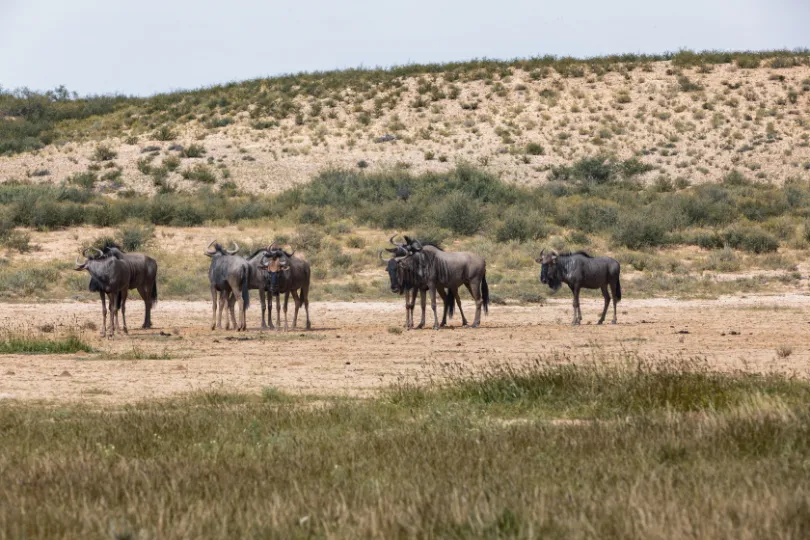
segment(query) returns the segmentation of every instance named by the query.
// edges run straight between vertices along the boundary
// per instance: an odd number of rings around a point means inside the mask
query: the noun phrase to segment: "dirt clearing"
[[[438,377],[447,366],[456,364],[473,369],[492,363],[519,363],[540,359],[562,362],[616,362],[638,355],[652,361],[680,358],[703,358],[713,368],[722,370],[777,371],[806,376],[810,373],[810,351],[807,344],[810,327],[810,296],[794,294],[777,296],[724,297],[717,300],[682,301],[662,299],[634,300],[619,303],[619,325],[596,326],[601,301],[583,301],[584,325],[572,328],[570,298],[557,298],[543,306],[493,306],[478,330],[461,329],[458,315],[449,329],[398,332],[404,321],[404,309],[399,302],[314,303],[311,307],[313,330],[282,332],[258,330],[258,304],[248,310],[248,333],[209,331],[211,308],[207,302],[162,301],[153,315],[156,328],[146,331],[139,328],[143,315],[143,302],[130,301],[128,311],[129,335],[117,334],[114,339],[101,339],[95,330],[83,330],[83,336],[98,352],[69,355],[0,355],[0,399],[78,401],[103,404],[124,403],[200,390],[260,392],[266,386],[294,393],[364,395],[401,379]],[[48,304],[4,304],[0,324],[6,330],[38,334],[54,325],[58,333],[100,321],[100,305],[68,302]],[[465,307],[471,316],[474,305],[466,301]]]

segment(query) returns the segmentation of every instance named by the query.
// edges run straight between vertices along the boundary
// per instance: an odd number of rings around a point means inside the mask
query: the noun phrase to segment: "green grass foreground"
[[[4,335],[0,334],[0,354],[71,354],[79,352],[93,352],[92,347],[88,344],[79,336],[72,334],[53,338],[18,334],[10,334]]]
[[[637,366],[625,369],[540,365],[519,368],[495,367],[478,374],[451,372],[448,382],[426,386],[400,384],[369,400],[327,399],[317,401],[291,396],[268,387],[260,397],[210,392],[169,401],[151,402],[109,410],[9,403],[0,404],[0,536],[27,538],[361,538],[538,538],[802,538],[810,532],[810,408],[810,383],[778,376],[715,374],[696,364],[667,363],[664,367]]]

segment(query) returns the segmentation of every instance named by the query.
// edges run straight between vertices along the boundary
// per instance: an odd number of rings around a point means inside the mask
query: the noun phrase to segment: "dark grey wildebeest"
[[[102,251],[106,254],[112,254],[129,265],[130,269],[130,282],[126,291],[122,291],[121,308],[121,315],[123,322],[123,331],[127,334],[126,315],[126,303],[129,289],[137,289],[145,304],[145,313],[143,329],[151,328],[151,310],[157,303],[158,298],[157,291],[157,277],[158,265],[154,259],[144,254],[138,253],[124,253],[120,247],[114,244],[108,244]],[[116,327],[119,325],[116,316]]]
[[[233,310],[229,309],[230,320],[237,331],[246,331],[246,316],[245,312],[249,305],[249,285],[251,274],[251,267],[245,258],[235,255],[238,251],[238,245],[234,244],[235,248],[231,250],[226,250],[213,239],[204,254],[212,259],[208,274],[213,305],[212,330],[222,328],[221,322],[223,311],[230,307],[229,298],[233,293],[239,312],[239,322],[238,325]],[[210,250],[213,244],[214,249]]]
[[[280,293],[284,293],[284,331],[288,330],[287,312],[289,297],[291,293],[295,304],[293,323],[293,330],[297,325],[297,316],[302,303],[306,313],[306,329],[310,329],[311,325],[308,308],[309,304],[308,296],[310,285],[310,266],[308,262],[294,256],[294,250],[291,254],[279,248],[272,248],[266,251],[260,267],[268,272],[269,289],[271,293],[276,296],[276,308],[277,312],[276,325],[277,329],[281,330],[280,311]]]
[[[417,273],[425,282],[431,294],[431,305],[434,315],[434,330],[440,329],[436,307],[436,296],[437,290],[447,288],[452,296],[445,304],[446,310],[452,312],[453,298],[457,302],[462,319],[463,326],[467,326],[467,321],[462,310],[458,290],[461,285],[466,286],[476,302],[476,311],[472,327],[477,328],[480,324],[481,310],[488,314],[489,295],[488,286],[486,280],[486,264],[484,258],[476,254],[465,252],[445,252],[437,246],[431,245],[424,245],[417,240],[412,240],[408,245],[409,256],[414,258],[414,267]]]
[[[95,289],[100,294],[102,305],[102,313],[103,317],[101,337],[107,336],[107,301],[109,301],[110,325],[109,337],[113,337],[117,312],[121,305],[122,297],[122,292],[127,291],[130,280],[130,266],[114,253],[105,253],[95,248],[83,249],[82,256],[86,257],[84,262],[80,263],[78,255],[75,261],[74,270],[79,271],[87,270],[92,277],[91,282],[91,290]],[[88,258],[85,253],[92,250],[96,252],[95,256]]]
[[[573,292],[573,304],[574,314],[572,325],[579,325],[582,319],[579,298],[581,288],[592,289],[601,289],[604,297],[604,309],[597,324],[603,324],[610,303],[611,297],[608,292],[608,286],[613,298],[613,309],[614,313],[612,324],[617,324],[617,302],[621,300],[620,265],[615,259],[608,257],[593,257],[583,251],[558,254],[555,250],[547,254],[542,250],[536,262],[542,265],[540,277],[541,283],[547,284],[552,290],[557,291],[565,282]]]
[[[251,267],[251,276],[249,284],[249,290],[258,289],[260,298],[262,319],[260,327],[264,329],[268,328],[273,329],[274,327],[272,320],[272,295],[269,286],[269,275],[267,271],[261,268],[263,258],[267,252],[275,247],[269,245],[268,247],[259,249],[246,258]]]
[[[403,295],[405,299],[406,316],[405,329],[414,329],[414,312],[417,294],[421,294],[421,323],[415,328],[420,329],[424,327],[426,314],[426,295],[429,288],[425,280],[420,277],[415,267],[415,260],[410,255],[409,245],[411,240],[406,236],[406,243],[400,244],[394,242],[395,234],[388,241],[396,247],[384,249],[393,255],[387,262],[386,268],[390,281],[390,287],[392,292]],[[445,326],[448,313],[448,295],[442,287],[436,290],[442,298],[444,305],[444,315],[441,326]],[[381,250],[379,254],[381,260],[384,262]]]

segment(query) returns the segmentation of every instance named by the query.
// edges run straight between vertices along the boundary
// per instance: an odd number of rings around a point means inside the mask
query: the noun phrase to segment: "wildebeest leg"
[[[437,310],[436,298],[437,290],[435,286],[430,287],[431,302],[431,306],[434,316],[434,321],[433,330],[439,330],[439,323],[438,319]],[[444,296],[443,292],[440,293]]]
[[[213,330],[216,328],[217,318],[217,309],[218,303],[217,292],[214,286],[211,284],[211,292],[213,307],[213,313],[212,317],[211,330]]]
[[[108,339],[114,336],[115,323],[114,322],[116,314],[116,310],[115,295],[118,293],[108,293],[107,298],[109,305],[109,314],[110,330],[107,334]]]
[[[304,306],[306,318],[306,328],[307,330],[311,329],[311,325],[308,308],[309,307],[308,294],[308,289],[309,285],[308,284],[301,288],[301,299]]]
[[[229,298],[229,313],[232,324],[234,330],[239,331],[241,328],[239,324],[237,324],[237,320],[235,312],[237,301],[242,299],[238,296],[232,292]],[[241,307],[240,310],[241,313]]]
[[[403,294],[404,298],[404,302],[406,315],[406,318],[404,326],[405,330],[410,328],[410,290],[405,290]]]
[[[475,301],[476,309],[473,323],[470,327],[475,328],[480,327],[480,320],[483,303],[483,296],[481,290],[482,283],[480,279],[473,278],[467,286]]]
[[[107,315],[106,296],[104,292],[100,293],[102,308],[102,317],[103,321],[102,324],[101,337],[106,337],[106,327]]]
[[[580,310],[579,297],[580,287],[577,286],[572,289],[573,293],[573,301],[574,315],[572,325],[579,325],[581,318]]]
[[[617,287],[616,282],[611,282],[610,284],[612,299],[614,315],[611,324],[617,324]]]
[[[416,328],[421,329],[425,326],[426,306],[426,301],[427,291],[423,289],[420,291],[421,301],[421,319],[420,323]]]
[[[284,319],[284,332],[288,331],[288,321],[287,317],[288,307],[288,302],[290,294],[289,290],[288,292],[285,292],[285,296],[283,309],[285,318]]]
[[[442,299],[443,307],[443,316],[442,321],[440,325],[442,327],[446,326],[448,314],[450,306],[447,300],[447,294],[451,295],[450,301],[453,302],[452,293],[448,291],[446,295],[444,288],[438,288],[437,291],[439,295]]]
[[[295,311],[294,309],[293,329],[296,329],[297,325],[297,318],[301,303],[299,297],[297,290],[292,290],[291,293],[294,301]]]
[[[144,322],[142,326],[143,329],[151,328],[151,309],[153,301],[151,293],[151,288],[145,285],[140,285],[137,289],[139,293],[145,304],[145,313]]]
[[[463,313],[462,306],[459,293],[457,287],[451,290],[459,310],[462,320],[462,326],[466,327],[468,324],[467,320]]]
[[[261,310],[261,329],[267,329],[265,314],[266,316],[266,309],[267,307],[265,303],[265,290],[262,288],[260,288],[259,291]]]
[[[602,285],[601,289],[603,294],[604,300],[604,308],[600,318],[597,324],[603,324],[610,302],[610,298],[607,285]]]
[[[276,297],[276,309],[277,313],[276,322],[276,330],[280,331],[281,329],[281,322],[280,315],[281,305],[280,296],[277,292]]]
[[[128,290],[124,289],[121,293],[121,308],[120,306],[121,314],[121,319],[123,323],[123,332],[128,335],[128,330],[126,320],[126,302],[128,295]]]
[[[268,327],[273,330],[274,327],[272,316],[272,301],[273,295],[268,289],[266,292],[267,296],[267,317]]]
[[[227,310],[228,296],[228,291],[224,290],[219,292],[219,308],[216,328],[222,330],[222,324],[221,324],[223,312],[226,312],[226,323],[228,320]]]

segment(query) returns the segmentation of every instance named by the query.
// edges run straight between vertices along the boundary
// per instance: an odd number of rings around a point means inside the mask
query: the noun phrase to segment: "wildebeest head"
[[[106,258],[110,254],[106,254],[102,251],[96,248],[85,248],[82,252],[82,257],[86,258],[81,264],[79,261],[79,256],[76,257],[74,269],[75,271],[79,271],[86,270],[93,261],[97,261]],[[95,251],[96,253],[88,257],[87,254],[88,251]]]
[[[389,276],[391,292],[401,294],[409,287],[408,272],[409,268],[404,262],[411,254],[407,244],[399,244],[393,241],[397,234],[390,236],[389,242],[395,247],[391,248],[385,248],[386,251],[392,254],[392,258],[387,261],[387,272]],[[379,259],[385,261],[382,257],[382,250],[379,250]]]
[[[207,257],[215,257],[227,255],[234,255],[239,251],[239,247],[237,243],[232,241],[234,249],[230,250],[226,250],[220,244],[216,243],[216,240],[214,238],[209,244],[204,253]],[[211,248],[212,244],[214,247],[213,251]]]
[[[259,268],[268,272],[268,280],[270,292],[274,294],[279,292],[281,282],[290,278],[291,272],[291,268],[289,264],[289,259],[294,255],[295,251],[288,253],[280,249],[270,247],[272,249],[267,250],[261,261]]]
[[[545,253],[545,250],[541,250],[539,257],[535,261],[541,265],[540,282],[546,284],[554,291],[558,290],[562,285],[562,281],[558,275],[558,265],[557,267],[558,256],[557,252],[552,250],[551,253]]]

